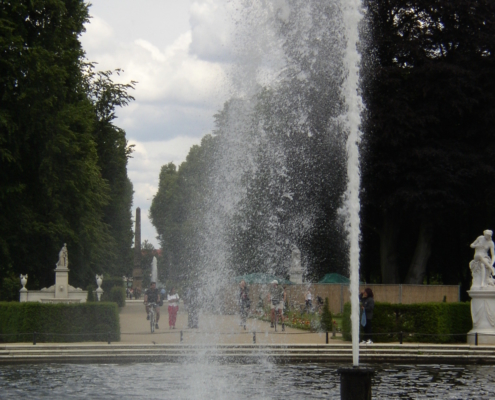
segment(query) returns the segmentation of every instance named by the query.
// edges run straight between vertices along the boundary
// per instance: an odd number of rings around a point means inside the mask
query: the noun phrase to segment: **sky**
[[[141,207],[141,240],[148,240],[158,249],[157,233],[147,217],[153,196],[157,193],[160,167],[173,161],[177,166],[185,160],[191,146],[200,143],[202,137],[213,129],[213,115],[220,110],[228,95],[227,75],[231,57],[230,29],[232,24],[228,16],[229,4],[227,0],[125,0],[91,0],[90,14],[91,19],[80,39],[88,60],[97,63],[98,70],[113,70],[120,67],[124,72],[113,78],[118,83],[138,82],[131,94],[137,99],[128,106],[118,110],[115,124],[126,131],[128,142],[136,146],[128,165],[128,174],[134,186],[133,219],[137,207]]]

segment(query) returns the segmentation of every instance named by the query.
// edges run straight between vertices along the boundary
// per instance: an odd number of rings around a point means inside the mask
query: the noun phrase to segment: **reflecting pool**
[[[335,372],[340,365],[332,364],[292,364],[284,365],[265,362],[249,364],[227,364],[200,362],[187,364],[173,363],[93,364],[48,364],[0,366],[0,399],[79,399],[83,398],[124,399],[138,398],[153,399],[305,399],[340,399],[339,375]],[[412,365],[372,365],[376,372],[373,382],[373,399],[495,399],[495,372],[493,366]]]

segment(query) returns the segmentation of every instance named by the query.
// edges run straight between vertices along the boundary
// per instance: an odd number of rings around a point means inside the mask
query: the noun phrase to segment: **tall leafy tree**
[[[88,20],[88,6],[81,0],[35,0],[27,1],[2,2],[0,9],[0,209],[0,275],[26,273],[30,276],[28,283],[31,287],[48,286],[53,283],[53,270],[57,254],[64,243],[68,244],[72,284],[84,286],[94,277],[94,273],[104,271],[108,260],[114,258],[116,240],[112,235],[112,229],[106,221],[114,194],[114,187],[104,161],[98,157],[106,153],[101,147],[98,103],[112,111],[116,104],[102,97],[98,100],[89,89],[79,36]],[[120,162],[121,166],[128,154],[120,137]]]
[[[158,259],[160,280],[176,284],[195,277],[203,266],[201,237],[200,232],[204,223],[205,197],[210,190],[209,179],[209,173],[214,155],[216,139],[208,135],[203,138],[200,146],[196,145],[191,148],[186,160],[177,168],[173,163],[163,166],[160,173],[158,193],[154,196],[150,210],[150,218],[158,233],[163,256]]]
[[[112,79],[113,71],[104,71],[94,72],[94,66],[89,64],[85,76],[87,83],[87,92],[94,106],[95,114],[95,121],[93,127],[93,135],[97,146],[98,162],[102,176],[109,185],[110,193],[110,200],[104,209],[103,222],[107,224],[114,242],[113,247],[105,266],[107,273],[117,275],[130,273],[132,269],[132,243],[133,239],[132,224],[132,202],[133,188],[127,173],[127,163],[133,148],[128,144],[125,131],[114,124],[116,108],[125,106],[135,99],[128,92],[134,88],[136,81],[126,84],[114,83]],[[121,70],[116,70],[116,74],[120,74]]]
[[[372,242],[380,251],[380,270],[382,283],[422,283],[427,273],[428,261],[431,255],[442,264],[450,264],[449,254],[456,254],[464,260],[462,267],[467,265],[466,254],[460,254],[445,244],[458,242],[461,232],[452,237],[449,228],[455,220],[455,231],[472,229],[465,220],[476,221],[492,205],[493,189],[485,183],[495,179],[493,161],[495,140],[489,128],[494,124],[495,46],[495,5],[491,1],[399,0],[367,1],[367,20],[363,58],[363,90],[367,111],[363,149],[364,221],[364,242]],[[362,260],[369,272],[374,268],[367,260],[373,259],[369,253]]]

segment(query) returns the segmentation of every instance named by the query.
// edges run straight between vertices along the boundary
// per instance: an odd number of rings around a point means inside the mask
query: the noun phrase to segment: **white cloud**
[[[197,1],[193,3],[190,9],[190,20],[192,31],[192,37],[190,49],[191,53],[196,55],[200,58],[205,60],[217,62],[222,61],[227,61],[232,59],[231,46],[232,34],[231,18],[229,18],[229,14],[232,3],[219,0],[207,0],[205,1]]]
[[[146,50],[147,50],[151,53],[153,60],[161,62],[163,62],[166,60],[165,56],[161,53],[159,49],[150,43],[145,40],[141,39],[138,39],[133,42],[136,44],[142,47]]]
[[[213,116],[222,106],[226,98],[226,62],[230,56],[231,40],[228,14],[231,3],[225,0],[142,0],[137,8],[135,0],[92,0],[90,11],[92,17],[81,40],[88,59],[97,62],[99,70],[112,70],[120,67],[125,72],[118,76],[114,75],[114,81],[124,84],[132,80],[137,81],[136,90],[131,93],[137,99],[128,106],[117,111],[116,125],[126,130],[128,140],[136,145],[133,158],[129,160],[128,173],[134,187],[134,208],[140,207],[142,218],[142,240],[147,239],[156,246],[156,234],[147,216],[152,197],[156,194],[161,166],[170,162],[180,163],[185,160],[191,146],[200,143],[201,138],[213,128]]]
[[[85,51],[90,54],[95,51],[102,52],[106,51],[111,50],[111,45],[114,41],[114,31],[110,24],[101,18],[96,16],[91,19],[91,23],[85,25],[86,31],[82,36],[82,40],[83,46]]]

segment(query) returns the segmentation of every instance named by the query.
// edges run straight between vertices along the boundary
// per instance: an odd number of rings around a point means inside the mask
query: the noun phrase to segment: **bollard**
[[[399,338],[401,346],[403,343],[403,333],[402,330],[399,334]]]
[[[253,331],[253,344],[256,344],[256,333],[257,332]]]
[[[35,330],[33,333],[33,345],[36,345],[36,337],[37,333]]]
[[[182,344],[183,340],[183,332],[181,329],[180,334],[180,341]]]
[[[329,344],[329,334],[327,330],[326,333],[326,344]]]
[[[341,368],[337,371],[341,376],[340,382],[341,384],[341,400],[372,400],[372,392],[371,379],[374,372],[373,369],[358,367],[346,368]]]
[[[475,346],[478,346],[478,334],[476,331],[475,336]]]
[[[107,334],[108,343],[110,346],[111,342],[111,334],[110,330]]]

